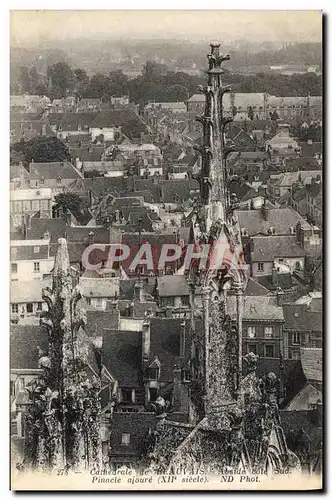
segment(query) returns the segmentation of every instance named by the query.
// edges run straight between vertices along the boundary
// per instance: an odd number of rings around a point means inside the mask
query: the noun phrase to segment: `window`
[[[265,345],[264,352],[265,350],[265,357],[274,357],[274,346],[272,345]]]
[[[37,311],[42,311],[42,302],[38,302],[37,305]]]
[[[91,298],[86,298],[86,302],[88,306],[91,306]]]
[[[130,434],[124,433],[123,432],[121,439],[121,444],[124,445],[129,445],[130,443]]]
[[[10,394],[11,396],[15,396],[15,383],[14,381],[10,381]]]
[[[34,253],[39,253],[40,251],[40,247],[39,246],[35,246],[34,249]]]
[[[298,270],[302,269],[301,268],[301,265],[299,261],[296,261],[295,265],[295,269]]]
[[[18,314],[18,304],[12,304],[11,306],[11,310],[13,314]]]
[[[292,343],[298,345],[300,344],[300,337],[299,332],[294,332],[292,338]]]
[[[255,333],[256,335],[255,328],[254,326],[249,326],[247,330],[247,334],[249,338],[255,338]]]
[[[40,272],[40,263],[38,262],[34,262],[34,272]]]
[[[158,372],[159,372],[158,368],[149,368],[149,379],[152,380],[157,380],[158,378]]]
[[[132,390],[130,389],[126,389],[122,388],[121,390],[122,398],[122,402],[132,402]]]
[[[189,303],[189,296],[182,296],[181,298],[181,302],[183,306],[187,306],[191,305]]]
[[[149,401],[153,402],[156,401],[156,400],[158,396],[158,390],[155,388],[149,388]]]
[[[252,354],[253,352],[256,356],[258,352],[258,348],[257,344],[250,344],[252,345],[248,345],[247,350],[248,353],[252,352]]]
[[[264,270],[264,263],[258,263],[258,270],[259,272],[263,272]]]
[[[272,338],[273,336],[273,327],[265,327],[264,330],[264,334],[265,338]]]
[[[11,263],[11,273],[16,274],[18,271],[18,267],[17,263]]]
[[[27,303],[26,305],[27,313],[33,313],[33,303]]]
[[[57,179],[57,183],[60,184],[61,184],[62,180],[61,176],[58,176]]]

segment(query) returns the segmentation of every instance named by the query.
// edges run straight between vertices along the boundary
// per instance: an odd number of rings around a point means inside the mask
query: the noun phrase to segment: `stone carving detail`
[[[30,399],[26,416],[25,466],[47,470],[62,467],[78,469],[98,464],[100,460],[101,448],[99,432],[100,420],[100,403],[99,398],[100,380],[89,376],[84,370],[88,363],[89,348],[82,329],[86,321],[85,312],[79,305],[81,296],[78,288],[72,288],[69,260],[66,239],[59,239],[53,274],[53,289],[43,289],[43,297],[48,306],[48,312],[44,313],[41,319],[41,325],[44,329],[49,341],[48,355],[40,352],[39,367],[43,369],[43,375],[29,387]]]

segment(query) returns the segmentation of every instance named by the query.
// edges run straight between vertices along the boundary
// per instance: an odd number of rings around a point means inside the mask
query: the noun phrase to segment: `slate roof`
[[[301,258],[305,257],[306,253],[299,243],[297,241],[297,237],[294,235],[287,236],[256,236],[252,238],[254,248],[251,252],[251,262],[271,262],[279,258],[286,258],[288,257]]]
[[[106,244],[110,242],[110,231],[105,227],[99,226],[101,227],[96,227],[80,226],[74,227],[68,226],[66,230],[67,238],[68,242],[80,242],[85,243],[89,241],[89,237],[90,233],[93,233],[93,243],[104,243]]]
[[[290,330],[294,330],[299,332],[304,331],[315,331],[322,332],[323,328],[323,320],[321,311],[312,311],[309,309],[307,304],[284,304],[283,307],[285,322],[284,329]]]
[[[29,171],[31,180],[50,179],[55,179],[60,176],[63,179],[75,179],[83,177],[81,173],[69,162],[59,162],[41,163],[37,163],[33,162],[29,164]]]
[[[25,181],[29,179],[29,174],[25,168],[23,167],[25,166],[17,165],[10,165],[10,179],[12,182],[15,178],[16,179],[20,180],[22,176]]]
[[[263,233],[268,234],[268,230],[272,227],[276,229],[276,235],[286,235],[290,233],[290,227],[295,227],[298,222],[304,222],[303,217],[299,215],[296,211],[291,208],[274,208],[268,209],[267,216],[268,214],[267,220],[265,220],[261,210],[257,210],[237,211],[239,223],[241,229],[246,229],[251,237],[257,234]]]
[[[134,291],[135,285],[138,279],[130,279],[120,280],[120,299],[132,301],[134,298]],[[148,282],[143,281],[143,291],[144,295],[149,294],[147,295],[153,296],[155,292],[157,278],[151,277]]]
[[[246,289],[245,288],[244,295],[249,296],[263,296],[268,294],[269,290],[259,283],[252,278],[249,278]]]
[[[84,184],[85,188],[91,190],[92,194],[97,197],[112,193],[115,194],[125,191],[126,187],[126,179],[123,177],[116,177],[108,178],[103,177],[99,178],[98,177],[93,179],[89,178],[84,179]]]
[[[26,228],[26,237],[28,240],[37,239],[42,239],[45,233],[48,231],[50,238],[50,243],[57,243],[58,238],[65,237],[66,231],[66,218],[48,219],[32,218],[30,222],[31,226]]]
[[[133,110],[127,109],[112,109],[99,112],[91,124],[91,127],[101,128],[108,127],[121,127],[121,131],[128,137],[130,138],[134,137],[132,130],[135,128],[135,130],[138,130],[139,138],[141,133],[148,134],[148,129],[145,123]]]
[[[317,178],[317,175],[321,175],[319,176],[322,177],[321,172],[316,170],[309,171],[305,170],[294,172],[286,172],[281,174],[275,179],[271,179],[270,182],[273,186],[278,187],[291,187],[295,183],[300,181],[305,184],[310,183],[312,178]]]
[[[10,325],[10,369],[37,369],[38,367],[39,354],[38,349],[38,345],[44,352],[48,353],[48,336],[47,332],[43,326],[27,325]]]
[[[95,337],[104,335],[104,330],[108,329],[112,329],[117,330],[119,326],[119,311],[115,309],[103,310],[98,310],[88,309],[86,312],[87,319],[87,323],[85,327],[85,331],[88,336]]]
[[[61,125],[63,131],[77,131],[80,125],[82,130],[89,129],[97,116],[99,112],[89,112],[77,113],[69,112],[67,113],[51,113],[47,116],[47,120],[51,126],[57,126],[57,129]]]
[[[102,347],[102,362],[110,373],[119,383],[120,387],[140,387],[142,380],[141,360],[142,358],[142,342],[141,333],[128,331],[116,330],[118,331],[108,330],[103,336]]]
[[[270,296],[248,296],[244,295],[244,308],[243,319],[246,321],[254,321],[258,320],[269,321],[271,320],[276,321],[284,321],[283,309],[277,305],[276,297]],[[236,296],[230,296],[226,304],[226,311],[234,320],[236,316]]]
[[[151,318],[150,329],[151,340],[150,355],[150,359],[152,360],[157,356],[161,364],[160,380],[163,382],[173,382],[173,373],[174,365],[180,360],[180,342],[181,324],[184,320],[171,318]],[[185,336],[185,354],[188,356],[191,344],[190,324],[189,320],[185,320]]]
[[[161,198],[164,203],[181,203],[189,199],[191,195],[190,191],[195,190],[199,190],[199,184],[196,180],[192,179],[184,179],[180,180],[161,180]]]

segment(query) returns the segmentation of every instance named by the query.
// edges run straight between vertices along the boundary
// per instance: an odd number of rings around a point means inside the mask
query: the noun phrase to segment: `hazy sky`
[[[14,44],[27,45],[38,43],[39,41],[82,37],[93,38],[110,37],[151,38],[228,39],[249,38],[255,41],[321,41],[321,29],[322,24],[321,11],[308,10],[304,11],[236,11],[208,10],[204,11],[192,10],[168,11],[164,10],[112,11],[75,10],[61,11],[18,11],[11,11],[11,39]]]

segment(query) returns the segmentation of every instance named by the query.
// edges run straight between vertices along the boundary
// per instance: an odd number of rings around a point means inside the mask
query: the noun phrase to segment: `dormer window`
[[[291,226],[290,227],[290,232],[291,234],[295,234],[296,230],[295,227]]]
[[[78,127],[78,131],[81,131],[81,125],[79,123]]]
[[[40,182],[41,185],[45,184],[44,183],[44,177],[41,177]]]
[[[148,374],[149,380],[158,380],[159,376],[159,369],[156,367],[150,367],[148,370]]]
[[[268,231],[270,235],[275,235],[276,233],[276,229],[274,227],[270,227]]]
[[[62,183],[62,180],[61,176],[58,176],[57,179],[57,183],[60,184]]]
[[[62,125],[59,125],[58,130],[61,131],[62,131]]]
[[[241,232],[242,234],[242,236],[248,236],[248,232],[246,228],[243,228]]]

